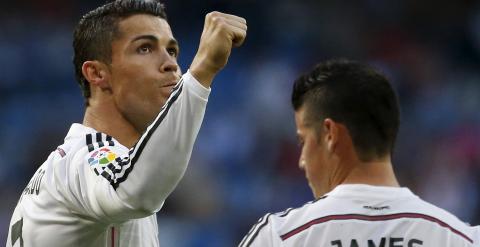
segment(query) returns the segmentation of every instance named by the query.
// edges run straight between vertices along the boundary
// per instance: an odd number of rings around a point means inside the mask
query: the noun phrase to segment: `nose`
[[[163,62],[160,67],[160,71],[163,72],[169,72],[178,73],[176,72],[180,69],[179,68],[176,58],[167,53],[164,56],[165,58]]]

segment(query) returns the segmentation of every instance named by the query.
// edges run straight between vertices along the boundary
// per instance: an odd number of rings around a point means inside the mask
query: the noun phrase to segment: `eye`
[[[178,55],[178,49],[177,49],[173,47],[171,48],[167,48],[167,51],[169,55],[173,57],[177,57]]]
[[[137,53],[142,54],[147,54],[152,52],[152,50],[153,50],[151,45],[149,44],[143,44],[145,45],[141,45],[138,49],[137,47]]]

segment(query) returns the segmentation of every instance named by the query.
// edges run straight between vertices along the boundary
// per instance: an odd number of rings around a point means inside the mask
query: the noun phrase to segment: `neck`
[[[113,106],[113,102],[94,102],[90,101],[90,106],[87,107],[83,121],[83,125],[90,127],[100,132],[110,135],[118,141],[123,145],[130,148],[137,142],[141,135],[141,133],[135,129],[133,125],[118,111],[117,107]]]
[[[399,184],[395,176],[392,165],[390,160],[390,156],[386,157],[386,158],[379,160],[364,162],[360,161],[356,162],[350,167],[352,168],[348,174],[345,178],[340,184],[365,184],[379,186],[384,186],[399,187]]]

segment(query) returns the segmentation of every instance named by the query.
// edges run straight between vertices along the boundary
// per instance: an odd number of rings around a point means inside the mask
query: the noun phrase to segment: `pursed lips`
[[[178,83],[175,81],[174,82],[166,83],[168,84],[161,86],[164,87],[169,87],[174,86]]]
[[[160,88],[165,89],[169,89],[170,92],[169,93],[173,90],[174,86],[178,83],[175,81],[174,82],[170,82],[160,87]]]
[[[172,82],[170,82],[160,87],[160,88],[163,92],[164,96],[167,96],[168,97],[173,91],[174,86],[178,83],[175,81]]]

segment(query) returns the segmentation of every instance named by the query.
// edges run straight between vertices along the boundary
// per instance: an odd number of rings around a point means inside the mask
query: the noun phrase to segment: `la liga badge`
[[[88,163],[92,166],[98,165],[101,166],[106,165],[112,162],[117,157],[115,153],[113,153],[110,149],[106,148],[101,148],[101,149],[94,151],[88,159]]]

